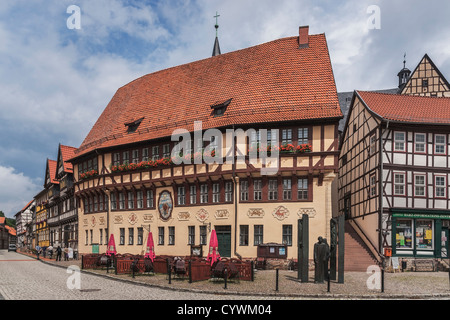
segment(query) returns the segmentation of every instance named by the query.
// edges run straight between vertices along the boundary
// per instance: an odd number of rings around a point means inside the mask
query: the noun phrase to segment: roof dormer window
[[[126,127],[128,127],[127,129],[127,133],[134,133],[138,128],[140,124],[144,118],[144,117],[141,118],[132,122],[126,123],[125,124]]]
[[[232,99],[233,98],[226,100],[227,101],[221,103],[217,103],[211,106],[211,109],[213,109],[212,115],[215,117],[217,117],[222,116],[225,112],[227,108],[227,106],[231,103]]]

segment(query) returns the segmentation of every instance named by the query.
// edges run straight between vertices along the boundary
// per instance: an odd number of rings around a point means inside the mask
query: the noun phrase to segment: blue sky
[[[376,0],[322,1],[280,0],[177,0],[173,1],[103,0],[1,0],[0,5],[0,207],[10,218],[43,188],[46,159],[56,159],[58,143],[78,147],[118,88],[139,77],[162,69],[210,57],[215,37],[215,12],[219,11],[219,37],[222,54],[284,37],[298,35],[298,26],[309,25],[311,34],[326,33],[338,91],[369,90],[392,88],[398,86],[396,74],[403,66],[403,53],[407,53],[407,67],[413,69],[426,52],[446,77],[450,79],[450,2],[443,0],[439,1],[399,0],[394,1]],[[71,16],[66,9],[73,4],[80,8],[80,29],[68,29],[67,21]],[[373,5],[379,6],[378,30],[367,27],[375,13],[367,9]]]

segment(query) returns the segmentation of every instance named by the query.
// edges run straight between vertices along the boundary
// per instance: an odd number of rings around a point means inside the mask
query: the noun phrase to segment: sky
[[[79,147],[104,109],[118,89],[137,78],[155,71],[211,57],[215,36],[216,11],[220,15],[218,33],[222,54],[286,37],[298,35],[299,26],[309,25],[310,34],[322,34],[326,36],[338,92],[395,88],[398,84],[397,74],[403,66],[403,59],[406,52],[406,66],[413,71],[426,52],[444,75],[450,80],[450,1],[442,0],[350,0],[346,1],[332,0],[177,0],[165,1],[108,0],[0,0],[0,210],[11,218],[43,189],[47,159],[57,160],[58,144]]]

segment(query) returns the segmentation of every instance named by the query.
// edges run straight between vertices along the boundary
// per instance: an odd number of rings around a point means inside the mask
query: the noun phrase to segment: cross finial
[[[216,15],[213,17],[216,18],[216,22],[215,26],[216,30],[216,38],[218,35],[218,27],[219,29],[218,21],[218,17],[220,17],[220,16],[216,10]]]
[[[404,62],[403,60],[404,64],[404,68],[406,68],[406,51],[404,54]]]

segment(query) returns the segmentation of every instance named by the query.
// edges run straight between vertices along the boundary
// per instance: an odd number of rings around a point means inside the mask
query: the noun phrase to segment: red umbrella
[[[145,258],[150,258],[153,263],[155,256],[154,244],[152,234],[152,232],[149,232],[147,242],[146,251],[144,257]]]
[[[109,257],[112,254],[116,255],[117,253],[114,238],[113,234],[111,234],[108,244],[106,253]]]
[[[220,255],[218,251],[218,241],[217,236],[215,230],[212,230],[210,240],[209,248],[209,252],[207,257],[207,261],[211,259],[211,267],[215,261],[220,258]]]

